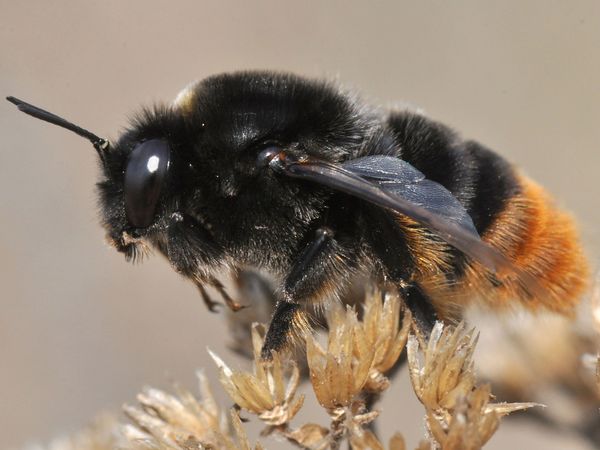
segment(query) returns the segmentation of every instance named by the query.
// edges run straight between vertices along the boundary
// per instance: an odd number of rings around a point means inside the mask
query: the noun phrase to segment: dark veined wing
[[[440,184],[426,178],[424,174],[409,163],[396,157],[377,155],[354,159],[342,164],[343,168],[378,186],[387,193],[401,197],[409,202],[460,226],[475,236],[479,237],[471,217],[456,197]]]
[[[408,216],[433,231],[450,244],[493,271],[497,271],[512,265],[500,252],[481,240],[468,213],[456,198],[441,185],[425,178],[421,172],[406,162],[394,157],[380,155],[363,157],[339,164],[309,158],[298,160],[280,154],[273,168],[291,177],[311,181]]]

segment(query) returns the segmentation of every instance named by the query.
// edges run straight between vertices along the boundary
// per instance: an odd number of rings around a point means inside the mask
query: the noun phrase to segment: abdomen
[[[461,140],[448,127],[408,111],[390,115],[389,123],[401,148],[401,157],[421,171],[429,178],[442,184],[462,202],[471,216],[482,239],[498,249],[512,262],[513,270],[505,273],[493,274],[468,259],[455,249],[442,248],[439,243],[432,244],[448,255],[444,265],[433,271],[419,271],[421,284],[442,316],[452,316],[466,304],[475,300],[482,301],[493,308],[505,308],[519,303],[532,311],[542,308],[565,314],[571,314],[587,286],[589,274],[588,264],[582,250],[574,221],[569,215],[556,207],[551,197],[538,185],[520,173],[503,158],[475,142]],[[535,286],[523,286],[523,279],[533,279]]]
[[[522,175],[516,175],[520,190],[495,215],[489,226],[482,235],[483,240],[500,250],[513,264],[516,273],[498,274],[497,278],[491,276],[475,264],[469,264],[461,281],[457,287],[467,299],[469,290],[475,290],[491,306],[502,308],[508,306],[516,299],[524,306],[532,310],[543,308],[567,315],[572,314],[588,283],[589,273],[588,264],[583,252],[574,220],[570,215],[556,207],[553,200],[539,185]],[[523,273],[536,284],[532,287],[523,286],[518,277],[517,273]]]

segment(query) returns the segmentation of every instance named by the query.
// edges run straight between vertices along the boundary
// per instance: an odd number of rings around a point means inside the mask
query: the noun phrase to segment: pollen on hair
[[[195,81],[190,83],[179,92],[173,102],[173,106],[181,110],[185,113],[191,112],[194,103],[195,95],[195,90],[199,82]]]

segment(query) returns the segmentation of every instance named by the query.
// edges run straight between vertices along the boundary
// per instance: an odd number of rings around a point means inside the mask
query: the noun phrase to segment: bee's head
[[[160,231],[166,227],[168,221],[167,214],[172,212],[173,201],[170,194],[178,183],[171,174],[173,163],[180,163],[174,153],[182,144],[184,132],[182,122],[179,115],[171,109],[158,107],[152,110],[146,110],[135,120],[133,124],[117,141],[113,143],[54,114],[13,97],[7,97],[7,100],[16,105],[21,111],[34,117],[72,131],[90,141],[97,152],[103,178],[98,184],[102,222],[106,230],[109,241],[129,259],[134,259],[143,253],[147,246],[149,237],[156,241]]]
[[[129,259],[135,259],[147,249],[149,243],[166,252],[167,240],[165,233],[172,222],[180,220],[181,215],[179,211],[181,194],[185,191],[185,180],[190,178],[187,172],[191,170],[191,164],[184,155],[182,149],[186,148],[187,132],[180,114],[170,107],[157,107],[143,111],[138,115],[129,129],[107,149],[102,160],[103,179],[98,183],[102,224],[106,229],[109,242],[113,245]]]

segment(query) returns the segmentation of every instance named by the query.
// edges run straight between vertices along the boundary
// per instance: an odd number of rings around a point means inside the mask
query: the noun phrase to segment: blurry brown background
[[[309,75],[337,77],[379,103],[406,101],[497,150],[541,182],[578,216],[593,260],[600,251],[598,170],[600,166],[600,5],[599,1],[405,2],[224,2],[70,1],[36,2],[1,0],[0,5],[0,95],[17,95],[65,116],[99,134],[115,137],[137,106],[160,100],[170,101],[187,82],[219,72],[245,68],[283,69]],[[216,372],[204,349],[208,345],[230,361],[223,317],[208,314],[191,283],[184,282],[159,257],[134,267],[106,245],[96,218],[94,183],[96,179],[95,153],[90,145],[71,133],[32,120],[4,101],[0,106],[1,151],[0,158],[0,448],[15,448],[79,429],[101,410],[117,412],[124,401],[132,401],[142,384],[167,387],[173,378],[194,389],[194,370],[203,366],[214,380]],[[383,405],[384,436],[397,429],[406,435],[411,447],[422,434],[422,413],[403,374]],[[487,448],[502,449],[510,442],[515,449],[589,448],[528,423],[504,423]],[[266,440],[267,448],[285,448],[283,444]]]

